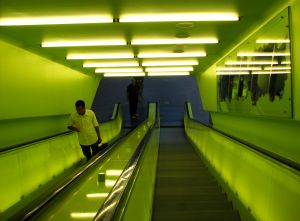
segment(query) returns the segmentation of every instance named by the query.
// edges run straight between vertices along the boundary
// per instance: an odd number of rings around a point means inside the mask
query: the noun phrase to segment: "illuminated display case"
[[[291,52],[291,47],[289,17],[289,10],[288,8],[264,25],[256,32],[217,64],[216,72],[218,81],[218,106],[220,112],[234,113],[238,113],[250,115],[256,115],[292,118],[292,104],[291,81],[292,75]]]

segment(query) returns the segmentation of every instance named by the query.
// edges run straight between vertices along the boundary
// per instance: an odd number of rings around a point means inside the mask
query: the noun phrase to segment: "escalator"
[[[236,221],[240,220],[238,212],[233,210],[232,204],[227,200],[226,195],[221,189],[217,182],[208,171],[204,163],[203,163],[191,144],[186,140],[184,132],[182,128],[165,128],[161,130],[158,164],[156,190],[154,201],[153,221],[174,220],[211,220]]]
[[[143,140],[146,134],[153,123],[153,118],[150,113],[155,113],[155,105],[149,104],[149,115],[150,116],[124,136],[117,140],[109,147],[101,152],[89,162],[76,174],[67,182],[59,187],[42,201],[32,205],[22,211],[20,211],[9,218],[9,220],[72,220],[76,219],[85,220],[92,220],[95,216],[99,208],[102,205],[124,169],[139,145]]]
[[[204,220],[209,221],[233,221],[246,220],[250,210],[248,206],[246,213],[241,205],[237,204],[238,196],[251,191],[251,196],[256,194],[249,186],[254,179],[248,178],[249,173],[235,173],[239,170],[250,170],[264,182],[268,177],[264,176],[264,171],[256,163],[265,163],[270,167],[287,169],[273,159],[254,150],[242,143],[201,124],[193,119],[190,105],[186,104],[185,119],[185,128],[160,128],[160,121],[157,104],[150,104],[148,118],[124,138],[115,144],[111,150],[103,153],[91,162],[78,178],[73,180],[69,185],[58,190],[59,194],[51,199],[47,200],[45,204],[34,209],[23,216],[15,217],[11,220],[83,220],[106,221],[175,221],[179,220],[192,221]],[[298,195],[294,195],[294,188],[299,181],[299,175],[295,176],[294,172],[289,168],[285,173],[286,179],[292,185],[286,186],[276,183],[282,192],[297,200]],[[230,182],[243,183],[233,192],[225,186]],[[236,167],[236,161],[241,161],[244,166]],[[296,217],[297,211],[291,210],[291,216]],[[255,189],[265,188],[263,183]],[[222,174],[228,181],[224,184]],[[255,200],[265,200],[259,197]],[[240,179],[241,175],[246,181]],[[249,185],[247,189],[243,187]]]

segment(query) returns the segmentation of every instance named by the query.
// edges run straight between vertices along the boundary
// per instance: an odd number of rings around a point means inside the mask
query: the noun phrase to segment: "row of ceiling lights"
[[[118,73],[104,73],[103,76],[106,77],[137,77],[154,76],[189,76],[190,74],[190,72],[181,72],[177,71],[175,72],[152,72],[144,73],[146,72],[134,73],[122,73],[124,72]]]
[[[172,22],[195,21],[239,21],[239,16],[235,13],[161,13],[157,14],[129,14],[121,15],[120,18],[115,18],[115,19],[110,16],[97,15],[73,16],[62,16],[40,17],[28,17],[6,18],[0,18],[0,26],[12,26],[35,25],[45,25],[68,24],[80,24],[103,23],[109,23],[118,22],[122,23],[135,22]]]
[[[151,14],[129,15],[125,15],[118,19],[114,19],[107,17],[96,16],[56,17],[28,18],[0,18],[0,26],[31,25],[71,24],[103,23],[120,22],[154,22],[197,21],[236,21],[240,19],[236,13],[188,13],[180,14],[168,13],[166,14]],[[46,41],[41,44],[42,47],[66,47],[89,46],[104,46],[139,45],[153,45],[176,44],[214,44],[219,43],[219,40],[215,38],[193,38],[189,39],[135,39],[130,42],[126,42],[125,40],[101,40],[79,41]],[[71,54],[67,55],[67,60],[86,59],[113,59],[136,58],[183,58],[202,57],[206,56],[206,52],[200,52],[176,53],[141,53],[137,55],[134,55],[130,53],[100,54]],[[272,52],[260,52],[256,53],[238,53],[237,56],[245,57],[264,56],[262,57],[273,56],[290,56],[290,53]],[[290,40],[286,39],[261,39],[256,41],[256,43],[290,43]],[[113,66],[109,66],[109,64],[102,66],[96,63],[92,64],[85,63],[83,67],[115,67]],[[193,62],[179,63],[182,65],[197,65],[199,61],[191,61]],[[174,64],[179,62],[173,61],[175,62],[166,62],[165,64],[161,64],[162,66]],[[127,67],[126,63],[122,63],[122,67]],[[160,66],[159,61],[154,66]],[[174,68],[170,67],[169,71],[175,70]],[[120,67],[120,63],[115,64]],[[99,74],[99,69],[95,71]],[[133,66],[131,63],[129,66]]]

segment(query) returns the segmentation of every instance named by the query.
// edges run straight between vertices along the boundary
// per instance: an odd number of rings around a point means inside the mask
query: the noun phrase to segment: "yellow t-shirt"
[[[86,111],[84,115],[79,115],[76,111],[72,113],[70,117],[70,121],[69,125],[72,126],[79,128],[80,132],[78,132],[79,143],[82,145],[91,145],[97,142],[98,138],[95,128],[95,127],[99,126],[98,122],[95,115],[93,111],[86,109]]]

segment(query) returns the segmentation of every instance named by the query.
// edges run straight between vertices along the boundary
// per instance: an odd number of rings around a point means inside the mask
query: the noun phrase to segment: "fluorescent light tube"
[[[214,44],[219,43],[219,40],[215,38],[189,38],[187,39],[140,39],[132,40],[131,44],[134,45],[160,45],[167,44],[165,45],[174,44]]]
[[[216,75],[249,75],[249,72],[216,72]]]
[[[259,57],[259,56],[262,57],[268,57],[268,56],[272,57],[281,56],[290,56],[290,53],[278,52],[256,52],[252,53],[238,53],[237,56],[242,57],[256,57],[254,56]]]
[[[272,70],[270,71],[275,70],[291,70],[291,67],[279,66],[271,66],[273,67],[268,67],[264,68],[264,70],[268,71]]]
[[[143,61],[142,64],[144,66],[184,66],[193,65],[197,65],[200,63],[196,60],[192,60],[188,61],[185,60],[183,61],[178,60],[178,61],[173,60],[175,61]]]
[[[253,75],[266,74],[289,74],[292,72],[288,71],[259,71],[257,72],[252,72]]]
[[[139,65],[140,64],[136,61],[127,61],[125,62],[84,62],[83,67],[88,68],[107,67],[138,67]]]
[[[45,41],[40,45],[43,47],[73,47],[90,46],[118,46],[127,45],[127,42],[124,40],[92,40],[88,41]]]
[[[95,73],[130,73],[143,72],[143,69],[141,68],[97,68],[95,71]]]
[[[220,71],[245,71],[262,70],[262,68],[260,67],[220,67],[215,70]]]
[[[79,213],[72,213],[70,214],[71,218],[85,219],[89,218],[93,218],[95,217],[97,213],[96,212],[92,212],[91,214],[91,212],[87,213],[81,213],[77,212]]]
[[[229,61],[224,64],[226,65],[275,65],[279,63],[275,61],[274,61]]]
[[[77,60],[84,59],[115,59],[130,58],[134,58],[134,56],[133,54],[125,53],[117,53],[113,54],[69,54],[67,57],[68,60],[74,60],[79,59]]]
[[[187,76],[191,74],[188,72],[150,72],[146,75],[151,76]]]
[[[138,56],[138,58],[172,58],[189,57],[205,57],[206,55],[206,53],[204,52],[189,52],[185,53],[140,53]]]
[[[259,39],[255,42],[258,43],[266,43],[264,44],[273,43],[290,43],[290,40],[288,39]]]
[[[120,176],[122,174],[122,170],[107,170],[106,173],[107,176]]]
[[[104,198],[108,196],[108,193],[90,193],[92,194],[87,194],[86,197],[89,198]]]
[[[144,77],[145,75],[145,73],[106,73],[105,72],[104,77]]]
[[[239,20],[239,16],[235,13],[160,13],[156,14],[129,14],[121,15],[119,22],[174,22],[195,21],[237,21]]]
[[[147,72],[178,72],[176,71],[181,72],[192,71],[195,69],[192,67],[182,67],[178,66],[180,67],[148,67],[144,70]]]
[[[79,24],[100,23],[112,23],[113,21],[114,20],[110,17],[106,16],[55,16],[47,17],[26,17],[20,18],[22,17],[16,18],[0,18],[0,26],[18,26],[37,25],[48,25],[69,24]]]

